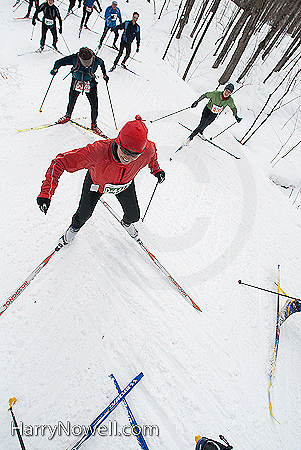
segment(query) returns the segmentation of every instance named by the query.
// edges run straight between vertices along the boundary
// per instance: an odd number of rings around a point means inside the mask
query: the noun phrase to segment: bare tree
[[[203,33],[197,45],[189,62],[187,66],[183,76],[183,80],[185,80],[193,61],[195,57],[203,39],[211,23],[221,1],[222,0],[215,0],[212,6],[210,11],[211,13],[211,17],[210,17]]]
[[[194,4],[195,0],[186,0],[186,5],[185,3],[184,9],[179,21],[178,32],[176,36],[176,39],[180,39],[182,32],[184,28],[188,22],[189,16],[192,8]]]

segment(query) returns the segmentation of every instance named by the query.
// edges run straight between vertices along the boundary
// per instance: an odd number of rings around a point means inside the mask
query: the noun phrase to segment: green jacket
[[[217,91],[207,92],[201,96],[198,100],[199,101],[205,98],[209,98],[210,99],[206,106],[214,113],[219,114],[223,111],[226,106],[230,107],[235,117],[237,113],[237,109],[233,99],[230,95],[227,99],[223,100],[222,97],[222,93],[223,92],[215,90]]]

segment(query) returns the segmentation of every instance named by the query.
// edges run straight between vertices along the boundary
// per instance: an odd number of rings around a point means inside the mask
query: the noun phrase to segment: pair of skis
[[[128,394],[133,388],[139,382],[143,376],[143,374],[141,371],[122,391],[120,388],[113,374],[109,375],[116,381],[115,386],[119,388],[117,389],[119,393],[117,397],[103,410],[99,416],[97,416],[95,420],[89,425],[88,430],[85,434],[70,447],[70,445],[66,450],[78,450],[82,445],[86,441],[92,436],[95,435],[96,431],[99,427],[107,418],[111,413],[117,407],[119,403],[125,401],[125,398]],[[141,447],[146,450],[148,449],[147,445],[146,447]]]
[[[2,305],[0,308],[0,315],[2,315],[7,309],[25,289],[42,269],[46,265],[47,265],[51,258],[59,251],[61,247],[57,246],[39,265],[24,281],[10,296]],[[167,270],[160,262],[155,256],[154,254],[149,251],[140,238],[135,241],[150,258],[155,265],[167,278],[177,289],[180,293],[190,305],[198,311],[202,311],[199,307],[189,295],[185,291],[172,276]],[[114,217],[119,223],[121,226],[121,220],[111,206],[106,202],[101,199],[100,200],[106,208]]]
[[[301,312],[301,299],[287,295],[284,291],[280,286],[280,265],[278,265],[278,271],[277,282],[273,282],[277,285],[277,292],[257,286],[245,283],[238,279],[238,283],[253,288],[277,295],[276,310],[275,338],[273,352],[269,373],[269,379],[268,396],[269,408],[272,418],[278,422],[273,413],[271,398],[271,390],[273,382],[274,374],[276,367],[277,358],[279,345],[281,325],[286,321],[288,317],[296,312]],[[282,308],[280,308],[280,296],[288,297],[286,301]]]
[[[96,418],[88,427],[86,433],[66,450],[78,450],[90,437],[95,435],[96,431],[99,427],[117,407],[122,402],[126,408],[131,426],[140,446],[144,450],[149,450],[143,435],[141,434],[141,430],[125,398],[143,377],[143,373],[141,371],[122,391],[114,375],[112,373],[109,377],[113,379],[118,394],[111,402]],[[16,403],[17,399],[14,397],[9,400],[10,410],[19,441],[22,450],[26,450],[24,442],[13,411],[12,406]]]
[[[79,123],[79,122],[76,121],[82,118],[80,118],[75,120],[70,119],[69,123],[70,122],[79,127],[96,134],[101,137],[105,139],[109,139],[109,137],[102,132],[101,133],[101,134],[96,133],[93,129]],[[61,123],[57,122],[53,122],[55,123],[46,124],[34,127],[26,128],[27,129],[16,130],[19,132],[34,130],[36,130],[50,127],[55,125],[59,125]]]
[[[219,149],[225,152],[236,159],[241,159],[241,158],[233,154],[227,150],[226,150],[213,142],[212,141],[207,139],[203,137],[197,136],[199,137],[206,142],[207,142]],[[178,121],[179,125],[180,125],[185,128],[191,132],[194,131],[181,123],[179,122]],[[177,152],[181,150],[185,145],[181,145],[176,151]]]

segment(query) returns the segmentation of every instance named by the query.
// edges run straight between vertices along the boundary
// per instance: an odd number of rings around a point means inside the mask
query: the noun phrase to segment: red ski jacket
[[[148,165],[152,174],[155,174],[161,170],[157,160],[157,152],[155,144],[148,140],[144,152],[135,160],[126,165],[119,163],[114,159],[111,148],[114,139],[104,140],[100,140],[81,148],[64,153],[59,154],[52,160],[51,164],[46,173],[45,179],[42,183],[41,191],[39,197],[47,198],[51,199],[59,182],[60,177],[64,171],[73,172],[83,169],[88,169],[94,184],[97,185],[96,190],[102,193],[106,192],[115,194],[127,188],[136,175],[144,166]]]

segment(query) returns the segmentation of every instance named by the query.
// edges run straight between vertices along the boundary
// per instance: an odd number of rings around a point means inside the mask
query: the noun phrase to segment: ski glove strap
[[[37,204],[38,204],[41,211],[46,215],[50,205],[50,199],[41,197],[38,197],[37,200]]]
[[[165,179],[165,173],[164,171],[160,171],[156,173],[155,175],[157,178],[160,185]]]

